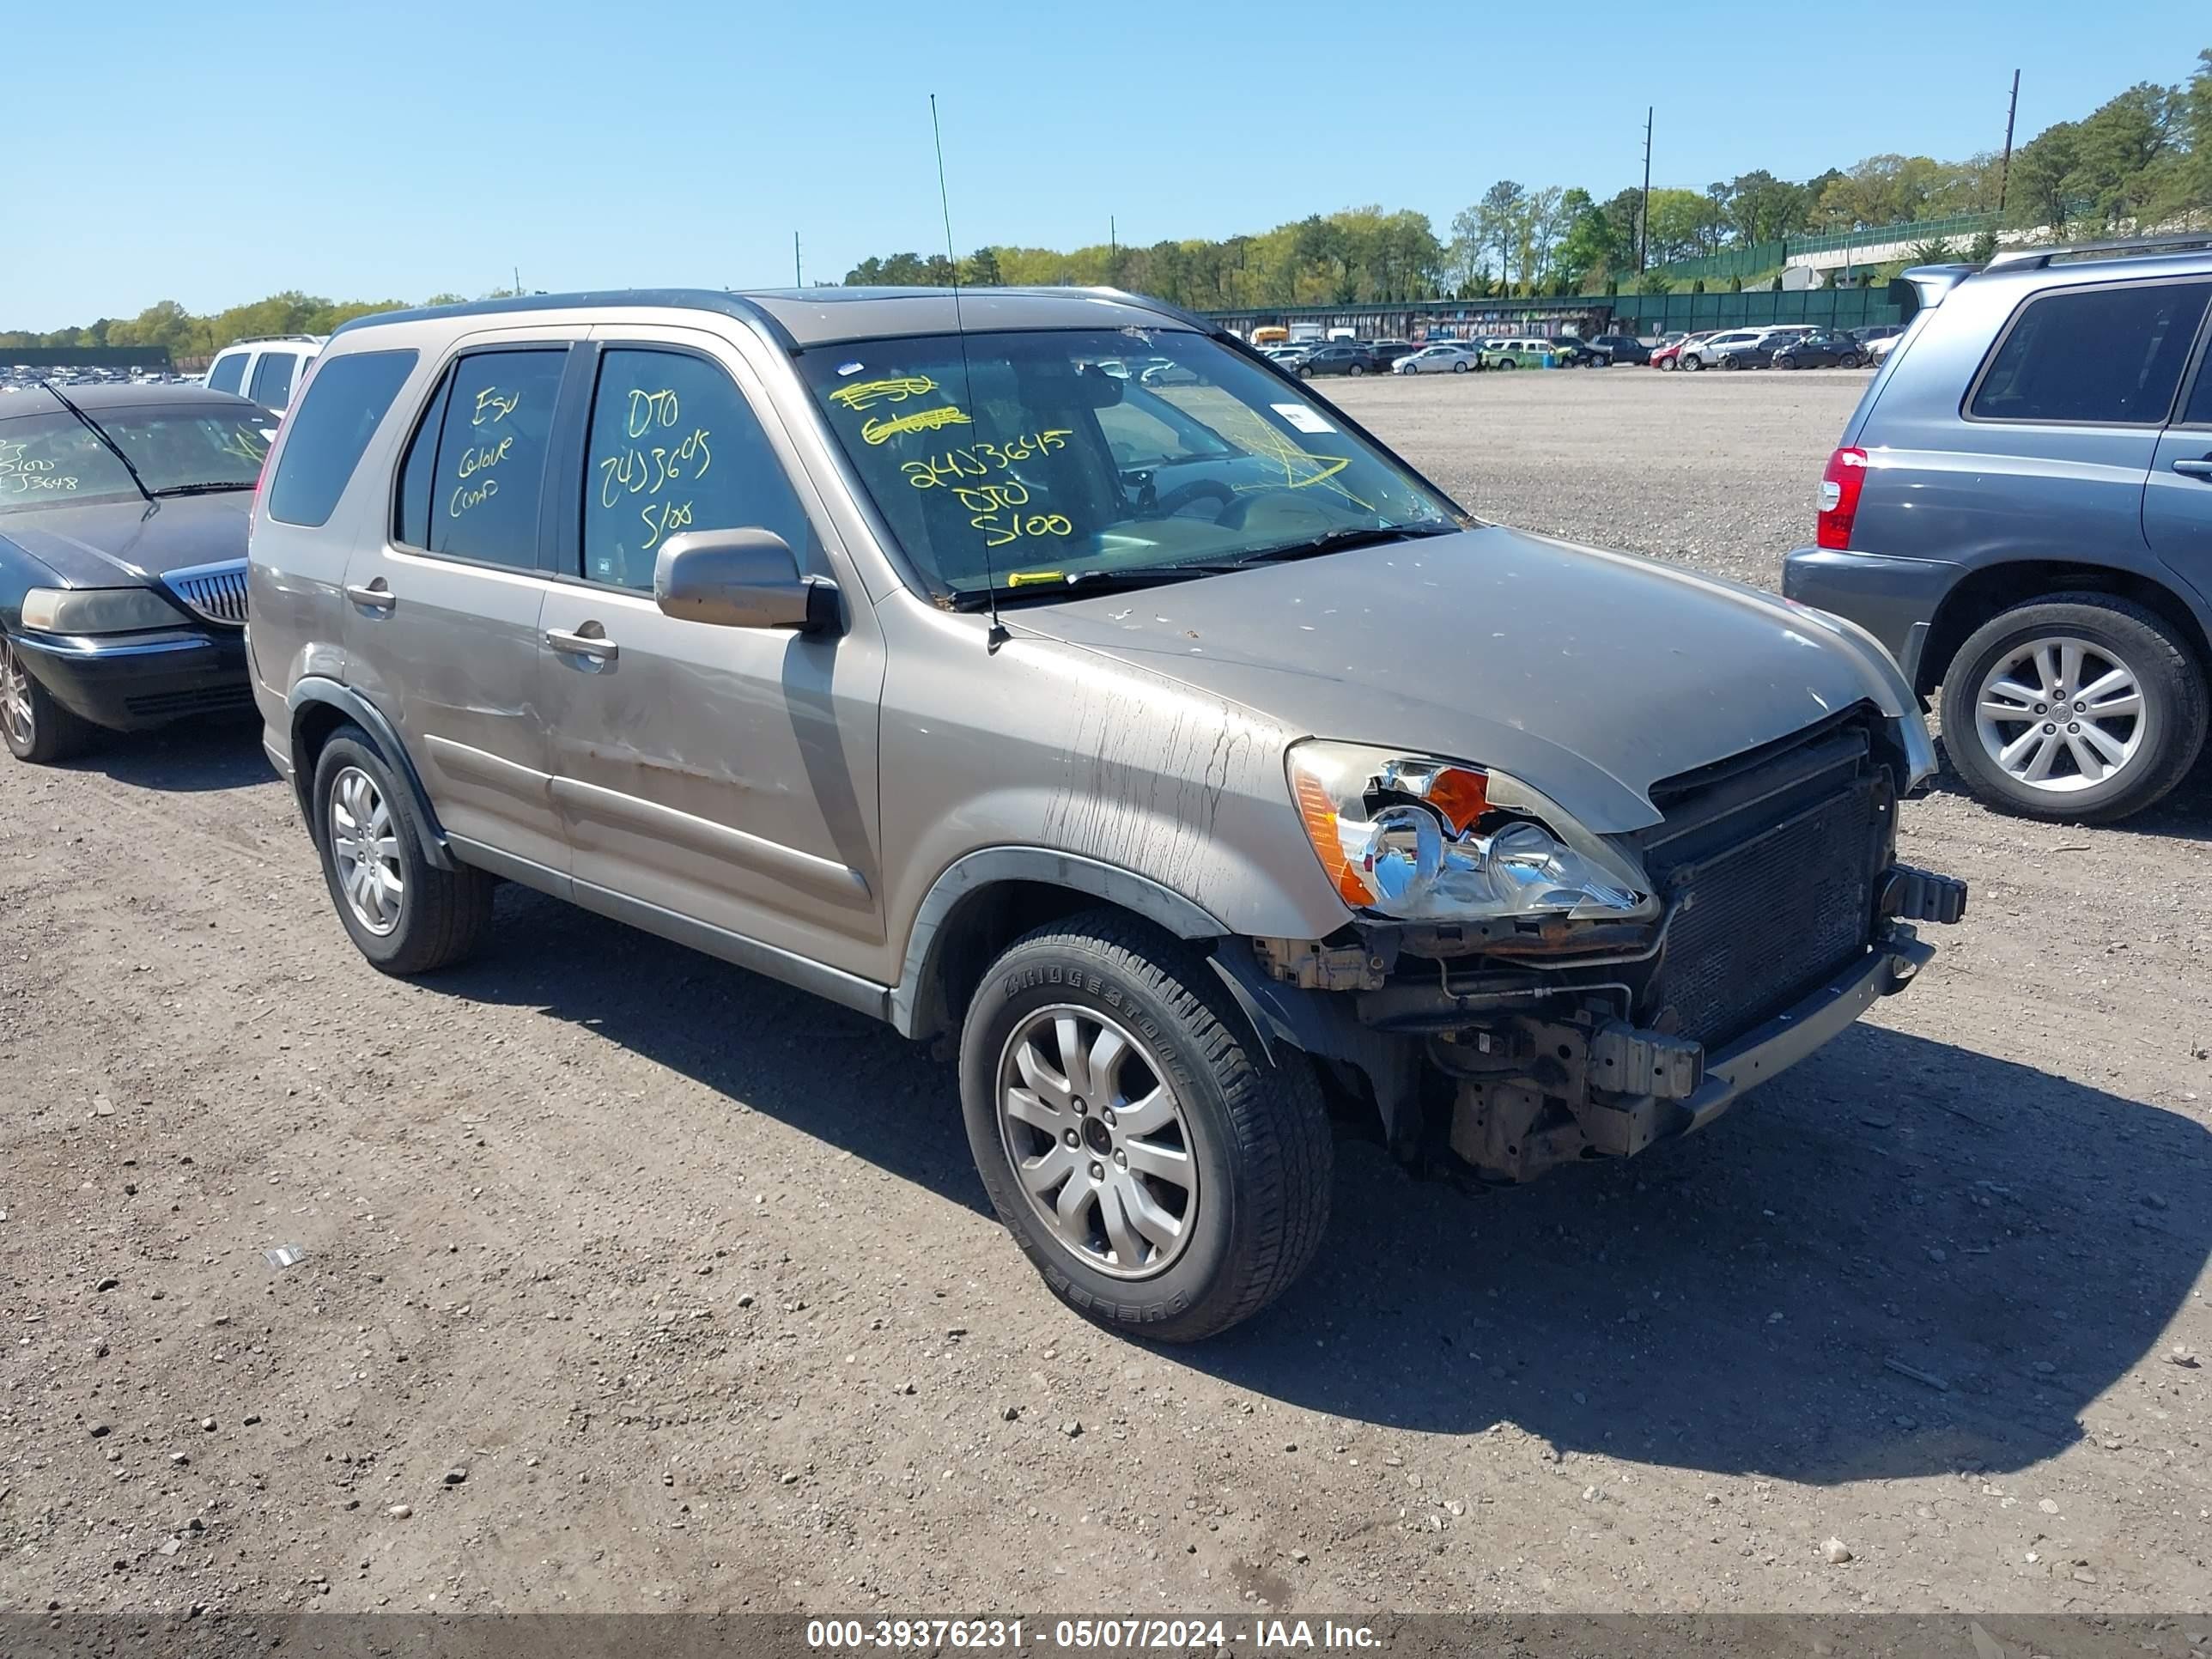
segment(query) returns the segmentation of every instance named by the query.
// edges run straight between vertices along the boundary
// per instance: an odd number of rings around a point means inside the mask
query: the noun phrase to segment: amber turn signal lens
[[[1319,781],[1303,770],[1294,770],[1294,787],[1300,815],[1310,842],[1341,898],[1356,909],[1370,904],[1371,896],[1343,851],[1337,825],[1337,812]]]
[[[1486,775],[1463,768],[1448,768],[1438,771],[1431,781],[1425,798],[1428,805],[1443,817],[1455,834],[1464,834],[1482,818],[1487,809]]]

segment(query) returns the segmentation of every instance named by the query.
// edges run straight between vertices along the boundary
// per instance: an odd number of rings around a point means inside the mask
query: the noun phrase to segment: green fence
[[[1905,302],[1887,287],[1643,295],[1622,295],[1603,302],[1611,306],[1618,331],[1649,337],[1673,330],[1696,331],[1729,327],[1802,323],[1847,329],[1907,321],[1911,314]]]
[[[2000,216],[1992,211],[1835,233],[1799,235],[1737,247],[1711,256],[1677,261],[1656,269],[1670,281],[1743,276],[1774,270],[1795,255],[1899,243],[1915,244],[1942,240],[1964,240],[1998,228]]]

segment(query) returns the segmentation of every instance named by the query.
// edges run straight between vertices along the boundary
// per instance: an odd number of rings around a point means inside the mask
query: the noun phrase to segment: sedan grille
[[[1872,763],[1864,731],[1849,726],[1790,749],[1668,803],[1667,822],[1646,841],[1651,872],[1674,908],[1662,970],[1660,999],[1674,1017],[1664,1027],[1717,1048],[1811,994],[1869,947],[1879,873],[1887,860],[1894,823],[1888,774]]]
[[[228,625],[243,625],[246,620],[247,586],[246,562],[241,559],[171,571],[162,579],[172,592],[197,615],[208,621]]]

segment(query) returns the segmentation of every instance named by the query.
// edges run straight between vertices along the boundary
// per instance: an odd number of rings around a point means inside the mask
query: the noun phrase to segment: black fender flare
[[[424,831],[426,855],[434,866],[441,869],[457,868],[443,830],[410,755],[387,718],[356,690],[327,677],[307,675],[295,683],[287,695],[295,789],[304,815],[313,823],[307,794],[312,782],[298,750],[298,732],[302,709],[313,703],[331,706],[361,728],[408,792],[417,820]]]
[[[900,979],[890,995],[890,1019],[902,1036],[915,1036],[923,1015],[923,990],[939,965],[943,926],[968,895],[996,884],[1018,881],[1054,886],[1091,896],[1148,919],[1181,939],[1212,941],[1233,931],[1191,899],[1144,875],[1087,857],[1044,848],[999,846],[963,854],[939,875],[925,896],[909,927]]]

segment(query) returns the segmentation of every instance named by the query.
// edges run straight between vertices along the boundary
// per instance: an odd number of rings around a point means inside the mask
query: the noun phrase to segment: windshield
[[[799,360],[848,456],[909,559],[940,594],[1052,589],[1095,578],[1169,580],[1178,568],[1208,568],[1357,536],[1431,532],[1465,523],[1449,503],[1279,377],[1194,331],[1132,330],[977,333],[950,336],[869,342],[808,353]]]
[[[88,413],[127,455],[149,489],[155,494],[197,489],[252,489],[269,443],[264,429],[274,419],[252,410],[149,406]],[[0,421],[0,511],[118,499],[138,499],[139,492],[114,453],[67,410]]]

